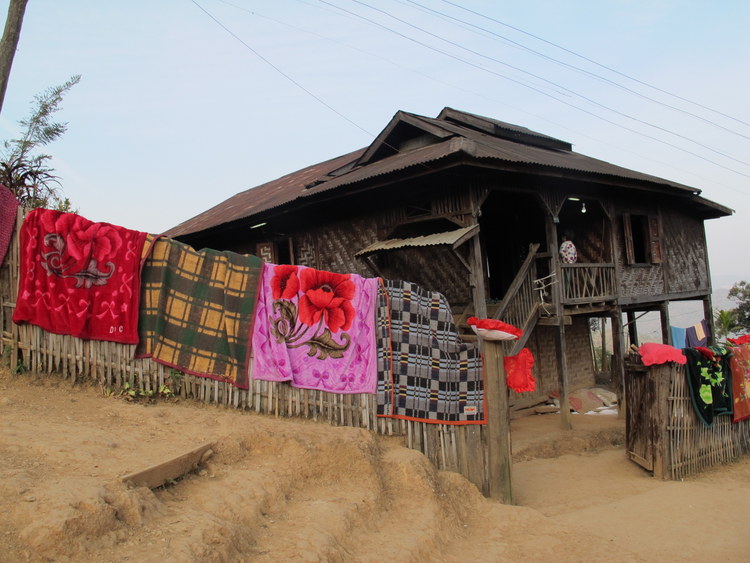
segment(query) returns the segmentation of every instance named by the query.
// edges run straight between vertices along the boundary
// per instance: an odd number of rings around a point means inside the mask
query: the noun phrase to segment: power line
[[[624,126],[566,101],[557,98],[535,87],[491,70],[424,43],[369,19],[361,15],[332,4],[323,0],[318,0],[321,2],[385,30],[398,35],[417,44],[484,71],[519,84],[571,107],[623,129],[667,145],[737,174],[749,177],[750,176],[739,171],[727,167],[703,156],[663,140]],[[365,129],[306,88],[271,62],[233,32],[194,0],[190,0],[224,30],[231,35],[245,47],[284,77],[324,106],[373,138],[376,136]],[[222,0],[224,3],[256,15],[256,13]],[[397,148],[391,147],[395,152],[400,152]],[[362,1],[357,3],[365,5]]]
[[[741,120],[735,117],[668,91],[626,74],[567,48],[497,19],[485,15],[455,3],[449,0],[442,0],[443,2],[466,11],[533,38],[559,49],[606,70],[652,89],[663,93],[706,110],[717,114],[750,127],[750,123]]]
[[[317,0],[322,3],[347,13],[372,24],[400,37],[465,64],[523,86],[563,104],[611,124],[617,127],[666,145],[739,175],[750,178],[750,175],[724,165],[699,154],[664,140],[615,122],[602,116],[559,98],[534,86],[525,83],[519,80],[489,69],[448,52],[423,42],[366,17],[331,3],[326,0]],[[352,0],[360,4],[367,5],[357,0]],[[402,22],[415,28],[407,22]],[[374,7],[375,11],[381,11]]]
[[[351,0],[356,3],[367,7],[428,35],[473,54],[528,75],[559,88],[601,108],[641,124],[674,136],[694,144],[719,155],[743,165],[750,166],[750,163],[715,149],[690,137],[675,132],[668,129],[638,118],[604,104],[555,82],[516,66],[464,46],[409,22],[386,11],[368,4],[360,0]]]
[[[681,170],[667,163],[642,154],[590,135],[521,108],[508,104],[504,101],[488,96],[484,93],[471,90],[459,85],[441,80],[419,70],[405,66],[380,55],[308,29],[302,28],[233,3],[226,0],[219,0],[225,4],[252,15],[301,32],[309,34],[381,60],[394,66],[422,76],[433,81],[505,106],[535,118],[546,122],[597,142],[658,164],[672,168],[677,171]],[[362,16],[346,12],[341,9],[335,9],[328,10],[324,7],[314,5],[315,9],[322,9],[339,16],[362,20]],[[714,178],[710,179],[695,173],[690,173],[704,182],[710,182],[745,195],[747,193],[721,182],[717,182]],[[364,18],[365,23],[375,26],[381,25]],[[301,3],[313,7],[313,3],[303,0],[296,0]],[[401,152],[392,147],[397,152]]]
[[[653,98],[608,78],[585,69],[550,56],[497,33],[489,29],[484,28],[421,4],[413,0],[398,0],[398,1],[420,7],[424,11],[437,15],[444,19],[462,23],[464,29],[472,28],[487,33],[496,38],[502,39],[505,43],[555,63],[609,84],[627,92],[662,106],[692,117],[737,136],[750,140],[750,136],[741,133],[694,113]]]
[[[372,133],[368,131],[351,119],[337,110],[305,87],[266,58],[227,27],[220,21],[204,8],[195,0],[190,0],[194,4],[217,24],[256,56],[282,76],[334,113],[371,137],[376,137]]]

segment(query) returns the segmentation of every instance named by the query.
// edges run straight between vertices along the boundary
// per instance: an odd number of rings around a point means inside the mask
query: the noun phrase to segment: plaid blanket
[[[382,416],[446,424],[481,424],[485,423],[484,404],[483,368],[481,356],[477,346],[461,342],[448,302],[442,294],[428,291],[413,283],[400,281],[384,281],[385,288],[379,292],[376,334],[378,345],[378,414]]]
[[[188,373],[231,383],[239,388],[248,389],[248,352],[254,310],[262,264],[258,257],[206,249],[199,252],[184,244],[168,238],[156,240],[150,257],[146,260],[142,274],[142,296],[139,328],[140,340],[135,357],[151,357],[156,361]]]

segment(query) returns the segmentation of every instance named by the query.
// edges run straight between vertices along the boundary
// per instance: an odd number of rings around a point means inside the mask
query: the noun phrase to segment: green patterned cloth
[[[140,341],[136,350],[136,357],[150,357],[160,363],[190,374],[224,381],[244,389],[248,389],[248,351],[262,265],[261,258],[226,251],[222,252],[209,249],[196,251],[189,246],[168,238],[155,241],[152,251],[143,268],[139,329]]]

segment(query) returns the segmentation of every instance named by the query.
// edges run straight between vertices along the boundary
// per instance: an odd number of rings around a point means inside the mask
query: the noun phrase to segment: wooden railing
[[[531,244],[527,256],[499,306],[492,316],[497,319],[522,329],[525,336],[529,333],[538,319],[538,308],[540,304],[538,293],[535,289],[534,282],[536,275],[536,255],[540,244]],[[516,349],[522,347],[526,339],[517,341]]]
[[[561,264],[562,286],[563,304],[581,304],[612,300],[616,298],[615,275],[615,265],[610,263],[577,263],[573,264]]]

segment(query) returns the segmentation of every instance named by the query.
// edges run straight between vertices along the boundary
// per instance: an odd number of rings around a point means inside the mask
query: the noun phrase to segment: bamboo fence
[[[688,475],[703,471],[713,466],[734,461],[742,455],[750,454],[750,419],[733,424],[731,416],[724,415],[715,417],[710,428],[705,426],[698,418],[692,405],[684,366],[676,366],[670,370],[669,395],[661,399],[668,401],[668,418],[665,422],[669,440],[669,473],[672,480],[679,480]]]
[[[0,353],[9,355],[11,373],[29,372],[42,375],[61,377],[74,383],[99,385],[103,394],[121,392],[128,389],[144,394],[156,394],[166,386],[177,397],[278,417],[301,417],[336,425],[358,427],[384,435],[403,436],[407,447],[422,451],[438,469],[459,472],[472,482],[486,495],[489,491],[486,429],[480,425],[449,425],[418,422],[377,416],[376,396],[371,394],[346,395],[290,387],[289,383],[261,381],[250,378],[250,389],[243,390],[226,383],[182,373],[147,359],[133,359],[134,346],[104,341],[83,340],[71,336],[53,334],[31,325],[15,325],[11,320],[17,296],[20,249],[17,241],[24,213],[19,209],[16,227],[6,258],[0,271],[0,326],[2,330]]]
[[[633,461],[654,472],[655,477],[678,480],[717,465],[733,462],[743,455],[750,454],[750,419],[734,423],[731,416],[723,415],[715,417],[711,427],[706,427],[699,419],[693,407],[684,366],[670,363],[648,367],[630,362],[627,369],[627,401],[626,440],[627,453]]]

